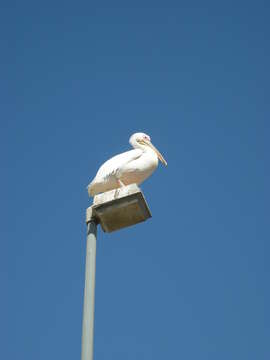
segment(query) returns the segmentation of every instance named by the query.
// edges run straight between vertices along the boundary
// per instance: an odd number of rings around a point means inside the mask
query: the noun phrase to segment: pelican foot
[[[114,195],[114,199],[117,199],[119,195],[120,189],[116,189]]]

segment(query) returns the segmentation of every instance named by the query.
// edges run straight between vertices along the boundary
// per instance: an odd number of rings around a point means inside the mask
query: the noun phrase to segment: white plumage
[[[89,196],[93,196],[99,193],[119,188],[120,187],[134,183],[139,184],[149,177],[151,175],[158,165],[158,158],[166,165],[167,165],[166,161],[156,148],[152,144],[149,136],[143,133],[136,133],[131,136],[129,142],[134,148],[134,149],[120,154],[113,157],[104,163],[99,169],[94,179],[88,186],[88,190]]]

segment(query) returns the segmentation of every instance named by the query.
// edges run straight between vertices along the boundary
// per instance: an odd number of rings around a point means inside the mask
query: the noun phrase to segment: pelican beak
[[[149,141],[143,140],[143,143],[151,148],[152,148],[152,149],[157,155],[160,161],[166,166],[167,166],[167,163],[163,156],[161,154],[153,144]]]

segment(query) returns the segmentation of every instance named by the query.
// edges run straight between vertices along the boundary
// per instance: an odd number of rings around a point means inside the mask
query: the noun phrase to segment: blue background
[[[81,325],[83,300],[86,227],[84,222],[85,210],[90,204],[85,188],[102,163],[113,155],[129,149],[128,138],[134,132],[143,131],[149,134],[168,162],[168,168],[161,166],[142,186],[153,215],[152,219],[142,224],[108,235],[98,230],[95,330],[95,359],[107,359],[265,360],[270,358],[269,223],[269,6],[268,1],[103,1],[99,2],[77,1],[17,1],[2,1],[1,22],[1,153],[3,170],[1,176],[2,234],[1,239],[1,358],[33,360],[80,359]]]

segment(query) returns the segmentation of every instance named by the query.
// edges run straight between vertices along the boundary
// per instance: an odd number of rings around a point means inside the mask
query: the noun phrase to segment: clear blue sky
[[[142,187],[154,217],[145,223],[108,235],[98,231],[95,342],[95,360],[158,360],[171,359],[200,360],[266,360],[270,359],[269,220],[269,84],[270,80],[269,5],[268,1],[100,1],[17,1],[2,1],[1,16],[1,148],[3,168],[1,178],[2,229],[1,258],[1,360],[74,360],[80,358],[86,228],[84,222],[85,210],[90,204],[85,187],[95,174],[100,164],[111,156],[129,148],[128,139],[133,132],[143,131],[149,134],[168,162],[167,169],[161,166]]]

